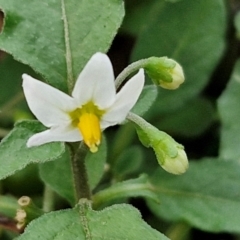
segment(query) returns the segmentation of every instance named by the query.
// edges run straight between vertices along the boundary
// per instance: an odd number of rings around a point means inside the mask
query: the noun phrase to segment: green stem
[[[131,112],[129,112],[127,116],[127,119],[139,126],[140,128],[146,132],[148,129],[149,131],[153,128],[155,128],[144,119],[136,114]],[[162,133],[161,134],[165,136],[166,134],[164,132],[158,131]]]
[[[140,60],[135,62],[127,66],[117,77],[115,81],[115,86],[117,90],[126,79],[129,75],[141,68],[144,68],[146,64],[148,61],[148,59],[142,59]]]
[[[88,178],[85,163],[85,158],[87,154],[87,146],[83,143],[85,142],[81,142],[79,146],[80,147],[76,149],[75,150],[71,144],[71,153],[72,151],[71,158],[72,170],[73,172],[75,189],[75,193],[77,201],[82,198],[85,198],[89,200],[91,199],[91,192],[90,187],[88,182]]]
[[[153,188],[149,183],[128,183],[128,185],[124,184],[116,184],[116,185],[103,190],[97,193],[93,196],[93,207],[94,209],[98,209],[102,207],[105,204],[114,200],[121,199],[134,196],[141,195],[140,192],[145,191],[152,191],[152,187]]]
[[[44,212],[49,212],[53,210],[54,210],[55,194],[53,190],[47,185],[45,185],[44,191],[43,202],[43,206],[42,208]]]

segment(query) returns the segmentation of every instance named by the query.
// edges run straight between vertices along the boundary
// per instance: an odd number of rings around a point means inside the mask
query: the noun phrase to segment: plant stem
[[[43,202],[43,206],[42,208],[44,212],[49,212],[53,210],[54,208],[54,204],[55,194],[53,190],[47,185],[45,185],[44,191]]]
[[[142,195],[143,191],[145,194],[146,192],[150,195],[154,190],[153,186],[148,182],[140,182],[128,180],[128,181],[114,184],[110,187],[100,191],[95,194],[92,199],[93,201],[93,207],[94,209],[98,209],[102,207],[107,203],[108,204],[115,200],[122,199],[123,199],[127,197],[146,196],[143,194]]]
[[[80,198],[85,198],[89,200],[91,199],[91,194],[90,187],[88,183],[88,178],[85,163],[85,158],[87,154],[87,147],[84,142],[81,142],[78,148],[76,149],[75,150],[71,144],[71,149],[72,153],[71,158],[72,169],[74,178],[75,192],[77,202]]]
[[[149,59],[142,59],[140,60],[135,62],[127,66],[117,77],[115,81],[115,86],[117,90],[126,79],[129,75],[141,68],[144,68],[148,60]]]

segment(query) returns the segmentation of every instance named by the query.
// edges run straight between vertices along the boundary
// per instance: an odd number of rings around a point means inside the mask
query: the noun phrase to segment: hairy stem
[[[88,178],[85,163],[85,158],[87,154],[87,146],[82,141],[77,149],[74,149],[72,146],[71,149],[72,153],[71,157],[72,171],[73,171],[75,190],[76,200],[78,203],[78,200],[82,198],[91,199],[91,192],[90,187],[88,182]]]
[[[143,59],[138,61],[137,61],[127,66],[117,77],[115,81],[115,86],[117,90],[121,85],[127,78],[129,75],[141,68],[144,68],[146,64],[148,59]]]

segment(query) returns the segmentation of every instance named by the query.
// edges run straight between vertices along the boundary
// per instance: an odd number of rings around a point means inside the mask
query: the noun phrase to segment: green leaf
[[[72,205],[76,204],[77,200],[75,194],[74,180],[71,168],[71,162],[68,150],[67,152],[55,161],[48,162],[40,165],[40,175],[41,179],[60,195],[68,200]],[[89,180],[90,188],[94,189],[100,180],[102,176],[104,171],[104,167],[106,160],[107,150],[105,137],[103,140],[99,148],[98,152],[94,153],[89,152],[87,156],[85,161]]]
[[[154,102],[156,100],[158,92],[157,91],[157,87],[154,85],[149,85],[144,87],[142,92],[140,96],[138,101],[132,109],[131,112],[133,112],[136,114],[141,116],[144,115],[145,112],[147,112]]]
[[[97,51],[106,52],[108,49],[122,21],[124,15],[123,0],[84,0],[80,1],[76,0],[68,1],[45,0],[41,1],[35,0],[7,0],[0,0],[0,8],[4,13],[5,19],[3,31],[0,37],[0,48],[11,54],[20,61],[31,66],[37,72],[44,76],[45,80],[52,85],[62,90],[67,90],[67,81],[66,56],[70,53],[71,64],[73,72],[73,80],[75,80],[89,58]],[[69,45],[70,51],[66,53],[66,44]],[[68,26],[68,34],[66,26]]]
[[[2,129],[4,127],[8,128],[17,120],[25,118],[31,118],[31,116],[28,112],[26,101],[24,101],[24,96],[22,90],[22,79],[21,77],[23,73],[28,73],[34,76],[36,75],[31,68],[23,64],[16,61],[10,56],[6,54],[0,62],[0,77],[1,75],[0,82],[1,87],[0,90],[0,108],[1,112],[0,117],[1,125]]]
[[[17,94],[18,92],[22,91],[22,86],[21,88],[22,82],[21,75],[25,72],[30,73],[28,74],[33,74],[33,71],[27,66],[16,61],[10,56],[6,56],[0,63],[0,74],[1,78],[0,79],[0,83],[2,87],[0,89],[0,103],[1,105]],[[14,70],[14,71],[11,70],[15,69]]]
[[[103,190],[97,193],[93,196],[93,204],[95,208],[101,208],[106,205],[110,202],[121,199],[132,197],[142,197],[150,199],[158,203],[159,203],[159,200],[157,196],[154,191],[153,185],[149,182],[149,180],[148,176],[144,174],[139,177],[140,178],[128,180],[114,184],[110,187]]]
[[[69,155],[69,151],[66,151],[62,156],[55,161],[45,162],[47,163],[41,164],[39,166],[40,174],[40,178],[42,179],[44,183],[48,185],[57,193],[64,198],[67,199],[72,206],[76,204],[76,200],[74,184],[74,180],[71,168],[71,165]]]
[[[49,240],[64,240],[69,239],[74,240],[85,239],[89,240],[110,239],[140,240],[148,239],[149,240],[168,240],[165,236],[153,229],[143,221],[139,212],[134,208],[129,205],[123,204],[107,208],[102,211],[97,212],[82,204],[74,209],[70,209],[66,210],[48,213],[30,223],[23,234],[16,239],[21,240],[36,240],[40,239]]]
[[[216,112],[214,108],[212,103],[208,100],[202,97],[198,97],[188,102],[182,107],[173,112],[167,113],[162,115],[160,119],[156,123],[157,127],[165,132],[177,134],[186,137],[193,137],[197,136],[201,134],[209,128],[216,118]]]
[[[125,1],[126,9],[126,15],[122,24],[121,29],[129,34],[134,35],[138,35],[141,30],[141,29],[146,23],[146,17],[152,7],[152,4],[155,0],[140,1],[136,0],[128,0],[130,1]]]
[[[225,5],[223,0],[214,0],[210,1],[206,0],[199,1],[185,0],[173,4],[165,1],[155,1],[149,14],[141,16],[145,19],[144,27],[140,33],[135,46],[132,56],[132,61],[134,61],[152,56],[166,56],[177,60],[182,66],[185,72],[186,82],[180,88],[175,91],[171,91],[160,89],[157,101],[155,101],[152,113],[154,115],[164,112],[169,112],[181,106],[188,100],[197,95],[206,85],[224,50],[225,42],[226,20],[226,12]]]
[[[26,196],[31,196],[35,195],[42,194],[43,190],[43,184],[39,177],[39,172],[38,165],[36,164],[30,164],[28,165],[22,169],[16,172],[12,175],[3,180],[2,181],[2,187],[5,191],[10,193],[15,196],[22,196],[24,192],[25,197]]]
[[[102,140],[101,145],[100,145],[97,153],[93,153],[89,152],[86,158],[86,166],[89,179],[90,188],[93,189],[95,188],[101,179],[104,172],[104,168],[107,158],[107,145],[105,137],[103,137]]]
[[[1,164],[0,173],[0,179],[6,178],[7,176],[11,175],[18,170],[22,169],[27,165],[31,163],[41,163],[52,160],[56,159],[64,153],[65,149],[63,143],[53,143],[47,144],[37,147],[27,148],[26,143],[30,136],[34,135],[33,134],[44,130],[44,128],[39,122],[35,121],[23,121],[17,123],[12,131],[4,138],[0,144],[0,166]]]
[[[152,201],[148,201],[148,205],[154,214],[169,221],[183,221],[193,226],[206,231],[219,232],[219,231],[240,232],[240,197],[239,193],[240,185],[240,172],[239,163],[222,161],[219,159],[205,159],[198,162],[192,162],[188,171],[183,176],[173,176],[159,170],[158,169],[152,177],[151,181],[155,188],[161,204],[159,205]]]
[[[128,176],[131,175],[139,171],[141,166],[143,162],[143,152],[141,148],[137,146],[132,146],[124,150],[117,159],[116,157],[116,159],[113,166],[112,165],[112,170],[115,178],[116,178],[119,180],[125,179],[127,175]]]
[[[239,146],[240,138],[240,127],[239,123],[240,117],[240,110],[239,106],[240,100],[240,61],[238,61],[235,67],[229,83],[227,87],[220,97],[218,101],[218,107],[221,119],[222,126],[221,131],[220,153],[219,153],[222,158],[235,160],[239,162],[240,160],[240,150]]]
[[[240,14],[238,11],[234,19],[234,26],[235,24],[237,38],[240,39]]]

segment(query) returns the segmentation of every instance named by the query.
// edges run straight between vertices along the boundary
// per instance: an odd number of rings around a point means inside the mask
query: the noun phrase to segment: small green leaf
[[[108,49],[122,21],[124,14],[123,0],[84,0],[80,1],[76,0],[68,1],[45,0],[41,1],[35,0],[0,0],[0,8],[4,13],[4,25],[3,30],[0,36],[0,48],[11,54],[20,61],[32,67],[35,71],[39,73],[52,85],[62,90],[67,90],[67,81],[66,56],[70,53],[70,58],[73,76],[74,81],[89,58],[97,51],[106,52]],[[69,45],[69,52],[66,54],[66,45]],[[65,30],[67,25],[69,31]]]
[[[183,221],[193,226],[206,231],[217,232],[221,231],[234,232],[240,232],[240,197],[239,193],[240,185],[240,171],[239,164],[232,162],[221,161],[221,159],[205,159],[200,161],[190,163],[189,169],[183,176],[176,176],[170,175],[160,170],[157,170],[150,180],[154,187],[158,195],[161,204],[159,205],[152,201],[148,201],[148,205],[154,214],[169,221]]]
[[[129,205],[123,204],[110,207],[98,212],[92,210],[88,207],[80,205],[73,209],[59,211],[46,214],[30,223],[23,234],[16,239],[21,240],[36,240],[40,239],[49,240],[64,240],[69,239],[74,240],[85,239],[90,240],[109,239],[140,240],[167,240],[168,238],[145,223],[142,219],[138,210]]]
[[[107,205],[107,203],[117,200],[125,198],[134,197],[140,197],[148,198],[158,203],[159,203],[159,200],[156,194],[155,194],[153,186],[150,183],[147,175],[141,175],[139,178],[135,179],[128,180],[114,184],[112,186],[97,193],[93,196],[93,204],[95,208],[102,208],[102,207]]]
[[[4,138],[0,144],[0,166],[1,164],[0,172],[0,179],[6,178],[7,176],[11,175],[18,170],[22,169],[27,165],[31,163],[41,163],[52,160],[56,159],[64,153],[65,148],[63,143],[53,143],[47,144],[37,147],[27,148],[26,143],[30,136],[34,135],[33,134],[44,130],[44,127],[37,121],[23,121],[17,123],[12,131]]]
[[[154,85],[147,85],[149,86],[145,86],[140,96],[138,101],[132,109],[131,112],[135,113],[136,114],[141,116],[144,115],[145,111],[146,113],[152,105],[156,99],[158,94],[157,89],[158,88]]]
[[[68,200],[72,205],[76,204],[77,200],[75,194],[74,180],[71,168],[71,162],[70,157],[68,150],[67,152],[55,161],[48,162],[40,165],[40,175],[41,179],[60,195]],[[106,148],[106,141],[104,137],[97,153],[93,153],[89,152],[85,160],[89,180],[90,188],[94,189],[100,180],[102,176],[104,171],[104,167],[106,160],[107,149]]]
[[[218,101],[218,107],[221,119],[222,126],[221,131],[220,153],[219,153],[222,158],[229,160],[234,160],[240,162],[240,150],[239,146],[240,138],[240,127],[239,123],[240,117],[240,110],[239,106],[240,100],[240,61],[238,61],[235,67],[229,83],[225,91],[223,92]]]

